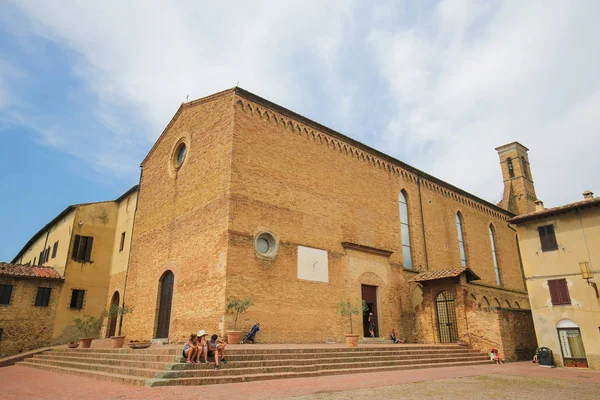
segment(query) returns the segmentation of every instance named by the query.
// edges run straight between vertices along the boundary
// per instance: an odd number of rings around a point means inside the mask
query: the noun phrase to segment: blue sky
[[[579,199],[586,188],[600,193],[599,160],[595,155],[600,144],[600,44],[599,1],[480,1],[460,0],[403,2],[382,0],[372,4],[352,0],[223,2],[180,1],[78,2],[55,0],[50,2],[28,1],[0,2],[0,215],[0,260],[10,260],[31,236],[69,204],[114,199],[138,181],[140,162],[187,94],[193,99],[234,86],[239,81],[240,86],[400,159],[490,201],[498,200],[503,187],[495,147],[516,140],[529,147],[537,194],[549,207]]]

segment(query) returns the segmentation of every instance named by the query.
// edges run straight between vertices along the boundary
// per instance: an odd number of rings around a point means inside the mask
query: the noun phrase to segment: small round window
[[[277,241],[271,233],[267,232],[262,232],[257,235],[255,239],[255,250],[258,256],[262,258],[266,258],[270,259],[274,258],[277,254],[278,247],[277,245]]]
[[[187,150],[185,143],[182,143],[177,146],[177,148],[175,152],[175,166],[176,168],[180,168],[184,161],[186,156]]]

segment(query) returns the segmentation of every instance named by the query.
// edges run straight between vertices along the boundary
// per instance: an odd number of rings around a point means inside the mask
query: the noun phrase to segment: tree
[[[235,312],[234,326],[233,329],[235,332],[239,314],[241,314],[247,311],[249,307],[253,306],[253,302],[251,298],[242,299],[238,299],[233,297],[227,297],[227,312]]]
[[[123,315],[133,312],[133,308],[128,306],[124,304],[121,308],[116,304],[111,304],[109,308],[108,312],[104,313],[109,317],[109,320],[115,319],[119,317],[120,317],[118,333],[117,337],[121,335],[122,323],[122,321]]]
[[[368,310],[368,306],[366,304],[363,300],[360,306],[358,305],[354,305],[349,301],[345,301],[341,300],[337,305],[337,312],[343,317],[348,316],[350,321],[350,333],[353,334],[352,316],[357,315]]]
[[[104,318],[107,312],[103,312],[101,316],[98,318],[89,315],[85,315],[80,318],[74,318],[73,320],[76,326],[79,331],[85,333],[85,338],[89,338],[89,333],[98,330],[101,325]]]

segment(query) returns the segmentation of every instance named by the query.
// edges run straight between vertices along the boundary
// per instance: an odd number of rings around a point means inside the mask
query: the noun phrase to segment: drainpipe
[[[428,258],[428,254],[426,241],[426,237],[424,223],[424,218],[423,205],[421,191],[421,179],[420,175],[417,179],[418,189],[420,208],[420,212],[422,228],[422,231],[424,247],[425,260],[426,270],[429,270]]]
[[[130,244],[127,265],[125,281],[123,291],[122,307],[125,307],[125,300],[128,277],[132,247],[135,225],[135,219],[137,212],[139,201],[139,197],[141,189],[141,184],[143,169],[140,169],[140,176],[138,186],[138,192],[136,200],[136,207],[134,211],[134,214],[131,234],[130,237]],[[123,321],[123,315],[121,314],[119,318],[118,336],[121,336],[122,325]]]

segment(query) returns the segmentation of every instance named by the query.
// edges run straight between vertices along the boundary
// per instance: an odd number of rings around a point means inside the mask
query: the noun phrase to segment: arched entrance
[[[158,313],[158,320],[156,334],[155,338],[168,338],[170,322],[172,300],[173,290],[174,276],[171,271],[166,271],[163,275],[160,281],[159,306]]]
[[[118,317],[119,316],[115,316],[109,319],[109,328],[106,337],[108,338],[112,336],[115,336],[116,332],[116,328]],[[111,308],[115,307],[119,307],[120,297],[119,292],[115,291],[112,297],[111,302]]]
[[[458,335],[454,297],[449,291],[442,291],[436,295],[436,310],[440,343],[453,343],[458,341]]]

